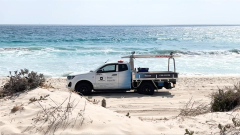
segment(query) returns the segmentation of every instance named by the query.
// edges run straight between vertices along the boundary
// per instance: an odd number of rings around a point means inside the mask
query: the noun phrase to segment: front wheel
[[[154,88],[153,84],[149,82],[146,82],[142,84],[140,88],[140,91],[145,94],[149,95],[153,95],[154,93]]]
[[[81,83],[77,85],[75,90],[78,92],[79,92],[84,95],[91,95],[92,91],[92,89],[90,85],[86,83]]]

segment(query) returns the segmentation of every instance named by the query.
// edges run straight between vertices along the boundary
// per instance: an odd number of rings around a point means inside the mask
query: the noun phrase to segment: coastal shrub
[[[194,131],[190,131],[187,129],[185,129],[185,134],[183,135],[193,135],[194,133]]]
[[[183,108],[180,109],[180,112],[178,116],[196,116],[202,114],[204,114],[210,112],[210,106],[209,104],[201,103],[199,102],[201,101],[192,101],[192,98],[190,98],[190,100],[185,104]]]
[[[229,111],[233,109],[240,104],[240,83],[238,83],[232,87],[226,87],[223,89],[221,89],[219,88],[218,92],[212,94],[212,99],[211,108],[212,112],[224,112]]]
[[[30,73],[28,69],[21,69],[20,72],[16,71],[15,70],[13,75],[11,71],[9,72],[10,74],[9,79],[5,85],[4,84],[2,93],[4,93],[6,95],[10,95],[14,93],[19,92],[26,90],[28,90],[36,88],[44,83],[45,79],[43,74],[37,74],[37,72],[31,71]]]

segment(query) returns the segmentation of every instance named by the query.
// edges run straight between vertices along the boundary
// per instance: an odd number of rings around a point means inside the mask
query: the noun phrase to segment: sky
[[[0,24],[58,24],[81,25],[173,25],[214,24],[240,24],[240,0],[0,0]]]

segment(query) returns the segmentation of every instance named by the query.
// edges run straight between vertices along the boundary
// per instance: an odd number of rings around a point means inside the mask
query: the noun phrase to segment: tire
[[[137,88],[137,92],[140,94],[144,94],[142,90],[140,89],[142,88]]]
[[[146,82],[142,84],[141,83],[140,90],[143,94],[152,95],[154,94],[154,88],[153,84],[149,82]]]
[[[92,91],[92,86],[91,88],[90,84],[86,83],[80,83],[79,85],[78,83],[75,89],[75,91],[79,92],[84,95],[91,95]]]

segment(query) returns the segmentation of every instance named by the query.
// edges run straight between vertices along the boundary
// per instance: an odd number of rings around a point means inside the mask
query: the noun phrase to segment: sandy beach
[[[156,91],[153,96],[138,94],[133,91],[125,92],[95,92],[90,96],[82,97],[75,93],[70,93],[66,87],[66,78],[49,78],[46,80],[46,84],[50,84],[55,88],[38,88],[25,93],[20,94],[8,99],[5,98],[0,100],[0,133],[3,134],[86,134],[184,134],[186,129],[194,132],[194,134],[219,134],[218,124],[222,124],[224,125],[232,123],[232,118],[240,112],[238,109],[228,112],[219,112],[202,114],[197,116],[178,116],[181,109],[191,99],[197,103],[209,104],[211,100],[210,98],[210,94],[225,86],[231,86],[240,81],[240,76],[186,76],[180,77],[175,89],[171,90],[163,89]],[[13,112],[10,110],[16,105],[21,107],[19,111]],[[101,100],[106,98],[106,108],[101,107]],[[3,86],[6,81],[6,78],[0,78],[0,85]],[[46,111],[50,112],[54,112],[53,114],[45,115]],[[71,110],[65,111],[69,113],[63,113],[66,108]],[[68,116],[65,121],[62,116]],[[31,101],[34,97],[37,101]],[[100,101],[99,103],[88,101]],[[60,123],[53,122],[54,120]]]

